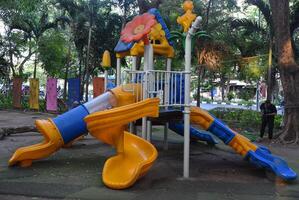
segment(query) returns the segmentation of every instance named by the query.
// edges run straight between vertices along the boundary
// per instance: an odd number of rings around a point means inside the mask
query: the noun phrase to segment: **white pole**
[[[169,104],[169,88],[170,76],[169,71],[171,71],[171,64],[172,60],[171,58],[167,58],[166,69],[167,73],[166,71],[164,85],[164,104],[167,105]],[[166,150],[168,149],[168,129],[169,125],[167,122],[164,126],[164,143],[163,147],[165,151]],[[168,108],[169,107],[165,107],[166,111]]]
[[[154,45],[150,44],[148,46],[147,58],[148,56],[147,65],[148,63],[147,70],[152,70],[154,69],[153,65],[154,53],[153,46]],[[148,90],[151,91],[155,90],[154,89],[154,81],[153,83],[154,77],[155,75],[151,73],[147,74],[149,75],[148,80],[149,86]],[[147,135],[146,137],[149,142],[151,141],[152,130],[152,126],[151,121],[147,121]],[[153,96],[148,96],[146,97],[150,98]]]
[[[148,67],[148,59],[149,45],[145,45],[144,50],[144,69],[143,69],[145,73],[144,75],[143,86],[143,99],[146,99],[148,95],[147,96],[148,88],[148,71],[147,73]],[[142,119],[142,137],[143,139],[147,139],[147,119],[148,118],[144,117]]]
[[[148,49],[148,70],[153,70],[154,68],[153,64],[154,62],[154,52],[153,45],[151,44],[147,45],[149,46]]]
[[[257,84],[256,95],[256,111],[259,111],[259,103],[260,95],[259,97],[260,91],[260,86],[259,81],[261,80],[257,80]]]
[[[184,158],[183,177],[185,178],[189,178],[189,169],[190,139],[190,94],[191,64],[191,54],[192,50],[191,47],[192,39],[192,35],[197,31],[195,30],[199,29],[199,25],[202,19],[201,17],[197,17],[195,22],[192,25],[188,32],[185,43],[185,92],[185,96],[184,101],[185,99],[184,118]]]
[[[108,82],[108,70],[105,70],[104,73],[105,78],[104,79],[104,84],[105,92],[107,90]]]
[[[152,124],[150,120],[147,120],[147,139],[146,137],[147,141],[151,142],[152,130]]]
[[[132,75],[132,82],[135,83],[136,79],[136,75],[135,73],[137,69],[137,58],[136,56],[132,56],[132,67],[131,71],[133,72]],[[134,122],[131,122],[129,126],[130,130],[131,133],[135,133],[135,126]],[[136,91],[132,91],[136,94],[138,94],[134,92]]]
[[[137,69],[137,56],[132,56],[132,67],[131,71],[133,71],[132,76],[132,81],[135,82],[136,80],[136,74],[135,73]]]
[[[132,71],[136,71],[137,67],[137,56],[132,56]]]
[[[165,105],[169,104],[169,92],[170,76],[169,71],[171,71],[171,64],[172,60],[171,58],[167,58],[167,61],[166,72],[167,70],[166,74],[165,87],[164,91],[165,89],[164,94],[165,92],[164,97],[164,104],[167,104]]]
[[[117,86],[120,86],[121,82],[121,59],[119,58],[117,58],[117,78],[116,76],[117,82]]]

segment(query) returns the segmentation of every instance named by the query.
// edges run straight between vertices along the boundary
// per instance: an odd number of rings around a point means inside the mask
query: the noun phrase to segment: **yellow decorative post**
[[[110,52],[107,50],[106,50],[103,55],[101,66],[102,64],[102,66],[105,70],[105,82],[104,86],[105,90],[107,90],[108,80],[108,71],[111,66],[111,59]]]
[[[192,23],[196,18],[196,14],[193,13],[193,7],[194,9],[193,2],[190,0],[186,0],[183,4],[183,8],[185,12],[185,14],[177,18],[177,23],[181,25],[182,26],[185,33],[188,32],[189,29]]]
[[[107,50],[106,50],[103,55],[102,64],[101,62],[102,67],[106,69],[106,68],[110,68],[111,66],[111,61],[110,52]]]

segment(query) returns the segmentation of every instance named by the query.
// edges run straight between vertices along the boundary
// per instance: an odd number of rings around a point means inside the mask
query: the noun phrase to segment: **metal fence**
[[[136,71],[126,70],[122,77],[123,90],[127,92],[131,92],[138,98],[137,101],[142,100],[148,98],[160,98],[160,107],[171,106],[185,106],[184,98],[185,86],[185,76],[188,72],[180,71],[168,71],[158,70],[140,71]],[[137,87],[126,87],[125,84],[140,84],[141,91],[135,88]],[[138,94],[141,92],[142,90],[142,94]]]

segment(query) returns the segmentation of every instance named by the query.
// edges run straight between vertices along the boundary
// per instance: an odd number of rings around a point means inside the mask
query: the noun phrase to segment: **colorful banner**
[[[100,77],[94,77],[93,80],[93,96],[94,98],[104,93],[104,82],[105,82],[104,78]]]
[[[30,109],[34,109],[38,110],[39,108],[39,79],[30,79],[30,92],[29,103]]]
[[[53,78],[49,78],[47,79],[46,92],[46,109],[49,111],[57,111],[57,79]]]
[[[21,103],[22,87],[22,79],[20,78],[15,77],[14,79],[13,77],[13,107],[16,108],[21,108]]]
[[[80,96],[80,79],[78,78],[72,78],[68,79],[68,105],[70,109],[74,107],[74,102],[78,102],[79,103],[81,99]]]

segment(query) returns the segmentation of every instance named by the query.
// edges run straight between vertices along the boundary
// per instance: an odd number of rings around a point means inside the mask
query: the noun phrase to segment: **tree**
[[[44,68],[48,75],[53,76],[51,77],[63,78],[63,75],[62,70],[66,66],[68,58],[68,51],[67,47],[68,47],[67,41],[62,32],[55,31],[51,31],[49,32],[43,36],[41,38],[38,45],[39,59],[42,63],[42,67]]]
[[[298,144],[299,140],[299,99],[299,67],[295,60],[290,29],[290,15],[289,0],[270,0],[270,4],[272,11],[272,18],[274,33],[274,40],[278,56],[278,64],[283,88],[285,104],[285,126],[282,132],[278,139],[284,143],[293,143]]]
[[[6,30],[6,34],[1,39],[1,49],[0,49],[2,57],[9,64],[9,68],[11,69],[13,77],[17,76],[25,78],[24,69],[25,64],[29,61],[31,57],[34,53],[32,45],[33,45],[29,40],[28,42],[28,37],[23,32],[19,31],[12,31],[11,29],[7,29],[9,30]]]
[[[24,60],[24,62],[30,59],[33,54],[35,54],[34,79],[36,76],[36,70],[38,59],[38,51],[36,51],[39,41],[43,34],[48,30],[57,27],[59,22],[65,21],[64,17],[49,16],[49,9],[50,5],[48,1],[36,0],[31,1],[27,0],[21,0],[19,1],[15,0],[11,0],[13,1],[5,2],[0,4],[1,10],[0,17],[9,28],[9,32],[8,36],[13,33],[14,30],[20,31],[24,36],[26,42],[31,43],[28,48],[29,54]],[[22,68],[25,63],[21,63]],[[12,54],[9,56],[12,57]],[[33,41],[34,45],[32,45]]]
[[[262,52],[268,52],[270,48],[273,49],[273,33],[272,16],[270,7],[268,3],[262,0],[247,0],[246,2],[250,4],[255,6],[258,10],[259,15],[258,20],[245,18],[246,19],[235,19],[232,23],[232,27],[239,28],[243,29],[246,37],[253,36],[259,39],[259,41],[253,40],[251,43],[253,47],[249,52],[256,52],[257,49],[262,49]],[[276,81],[275,77],[277,73],[277,66],[276,65],[272,66],[269,66],[266,79],[267,79],[267,98],[272,99]],[[267,48],[256,48],[262,46]],[[252,56],[259,54],[249,55]]]
[[[89,84],[90,80],[90,76],[97,75],[98,72],[103,70],[100,64],[102,55],[105,50],[113,51],[114,48],[118,41],[122,26],[124,16],[121,16],[117,13],[112,13],[112,7],[116,6],[116,2],[108,0],[94,1],[96,0],[88,1],[62,0],[57,0],[57,8],[63,11],[69,22],[69,26],[72,37],[71,38],[75,45],[77,51],[79,64],[79,76],[81,80],[81,93],[83,96],[84,86],[86,95],[89,90],[85,84]],[[116,60],[115,55],[112,53],[112,66],[115,66]],[[131,16],[127,15],[128,19]]]
[[[247,36],[251,35],[255,35],[256,37],[263,38],[264,42],[260,41],[257,43],[266,47],[272,48],[274,51],[274,58],[278,57],[277,56],[277,52],[275,52],[275,48],[273,42],[272,42],[274,38],[273,29],[272,15],[270,6],[267,1],[259,0],[247,0],[246,2],[257,7],[262,16],[259,16],[259,21],[247,18],[243,19],[237,19],[232,22],[232,27],[237,28],[242,28],[246,30]],[[290,31],[292,38],[293,47],[296,48],[295,41],[294,43],[295,38],[296,30],[299,26],[298,18],[299,16],[299,1],[293,0],[292,3],[290,15]],[[279,71],[275,61],[272,67],[268,67],[268,76],[266,77],[267,81],[268,89],[267,88],[268,99],[272,99],[276,81],[276,75]],[[266,41],[268,41],[268,44],[262,44]],[[254,49],[260,49],[259,47]],[[266,23],[261,23],[264,21]],[[253,42],[256,43],[258,42]]]
[[[138,5],[139,9],[139,13],[142,14],[146,12],[151,8],[159,8],[159,7],[162,2],[162,0],[137,0]]]
[[[201,66],[202,66],[206,69],[213,72],[215,77],[219,78],[220,80],[219,85],[220,83],[222,99],[224,101],[226,95],[229,91],[228,90],[234,65],[232,61],[230,60],[233,58],[233,54],[231,49],[230,48],[229,49],[227,44],[219,42],[213,41],[206,41],[198,51],[198,61],[200,65]],[[227,84],[227,92],[225,95],[225,87]]]

